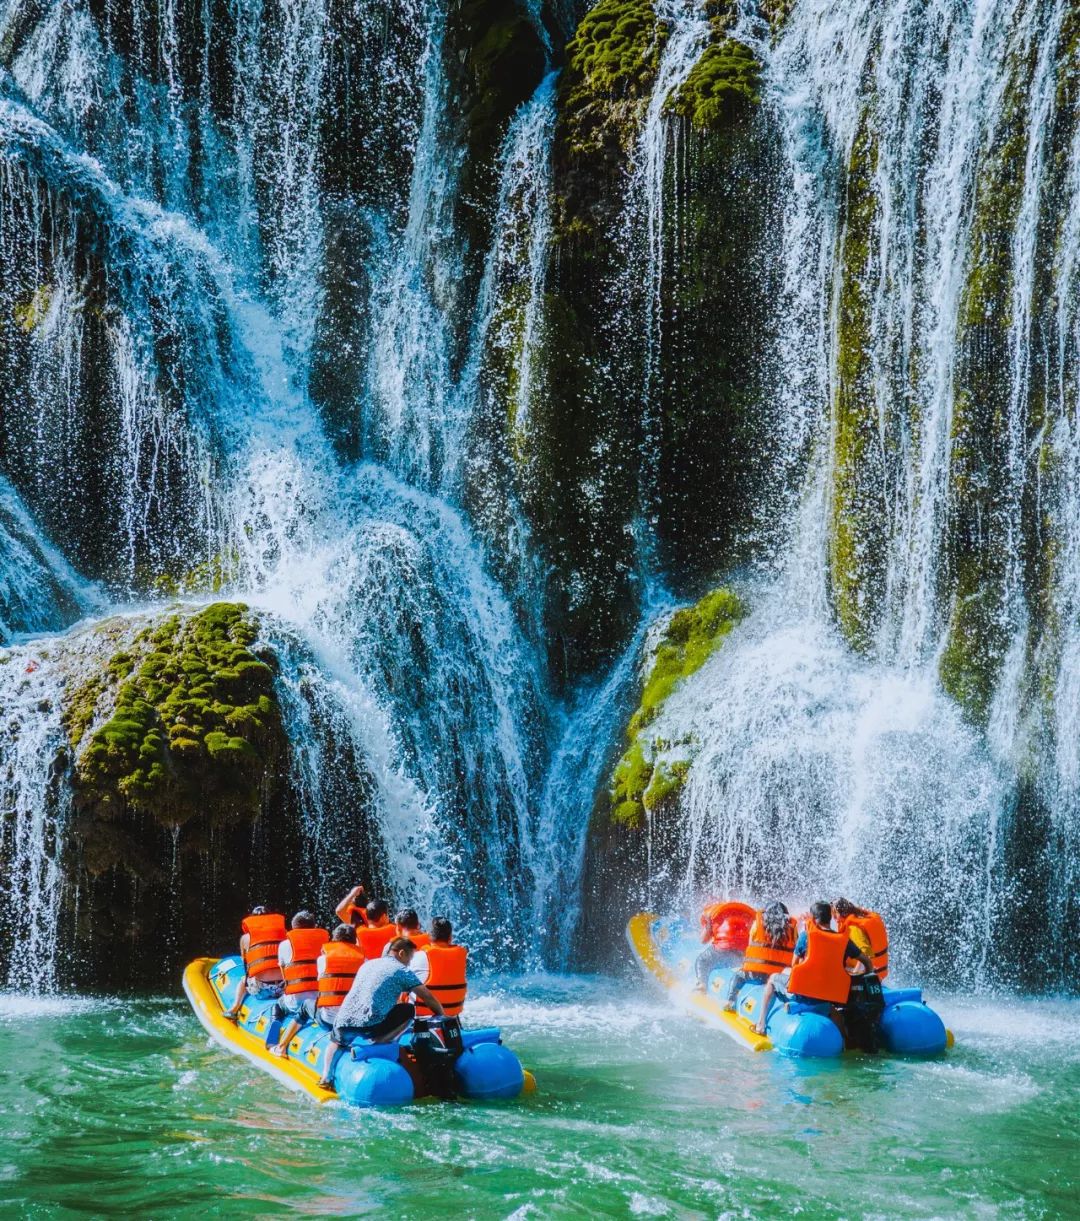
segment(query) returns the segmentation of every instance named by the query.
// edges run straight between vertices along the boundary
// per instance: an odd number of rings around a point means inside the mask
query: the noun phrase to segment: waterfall
[[[1037,875],[1064,920],[1080,869],[1080,459],[1075,372],[1080,345],[1080,133],[1074,105],[1077,24],[1067,0],[797,0],[791,5],[660,0],[625,23],[597,19],[557,72],[568,10],[528,1],[478,47],[444,0],[190,0],[6,2],[0,5],[0,691],[1,896],[31,911],[33,957],[59,961],[45,914],[73,901],[66,851],[79,838],[63,704],[133,622],[194,613],[211,596],[247,602],[258,619],[290,745],[281,769],[283,831],[266,812],[252,857],[274,861],[272,835],[294,836],[313,897],[331,905],[349,854],[397,898],[448,912],[486,962],[567,963],[597,798],[672,590],[734,584],[751,610],[714,655],[672,693],[649,732],[692,757],[681,795],[649,824],[648,897],[690,904],[706,889],[803,899],[844,892],[888,910],[901,972],[974,966],[987,983]],[[218,895],[213,848],[167,826],[172,885]],[[768,204],[749,226],[751,252],[707,239],[714,191],[728,223],[751,177]],[[715,304],[751,301],[745,352]],[[769,304],[712,283],[761,270]],[[955,943],[932,944],[922,913],[946,912]],[[584,591],[592,552],[614,589]],[[8,979],[32,982],[23,950]]]
[[[1031,600],[1022,552],[1030,535],[1035,459],[1049,434],[1071,458],[1073,395],[1067,363],[1074,253],[1068,240],[1055,246],[1058,419],[1032,420],[1033,382],[1046,325],[1039,268],[1057,190],[1049,142],[1060,137],[1063,7],[1008,0],[852,5],[800,0],[776,41],[762,33],[748,5],[740,29],[765,63],[768,105],[782,132],[789,197],[778,247],[785,285],[774,370],[784,411],[782,468],[805,471],[801,493],[787,513],[784,574],[747,586],[755,611],[710,662],[671,698],[653,732],[658,740],[693,741],[696,753],[681,800],[677,851],[653,881],[688,902],[702,892],[774,893],[798,902],[845,893],[884,908],[895,923],[899,967],[949,975],[961,965],[987,983],[1002,969],[999,944],[1018,890],[1007,856],[1026,832],[1016,816],[1017,787],[1046,742],[1040,710],[1028,702]],[[1003,638],[981,732],[941,689],[959,614],[983,603],[987,649]],[[1060,502],[1050,475],[1037,494],[1064,541],[1073,532],[1066,457]],[[987,558],[982,590],[964,584],[966,569],[950,569],[949,547],[964,537]],[[972,451],[985,440],[980,393],[1000,419],[992,487]],[[927,910],[946,911],[961,950],[932,944],[920,928]],[[1072,649],[1072,589],[1057,563],[1055,621]],[[1053,739],[1067,743],[1071,682],[1063,651]],[[1058,786],[1052,800],[1064,860],[1075,806]],[[977,495],[988,503],[978,519],[967,505]],[[1052,634],[1038,648],[1056,653]]]
[[[39,418],[29,462],[35,509],[53,509],[50,532],[63,537],[67,519],[52,503],[47,445],[88,444],[84,348],[92,341],[105,358],[108,431],[93,439],[114,469],[118,507],[106,513],[126,560],[106,575],[127,594],[170,559],[159,540],[172,538],[189,568],[203,560],[219,565],[229,595],[256,608],[279,662],[278,692],[291,742],[290,784],[300,808],[306,869],[321,902],[329,904],[327,860],[347,852],[361,808],[377,810],[378,836],[367,857],[398,899],[450,913],[477,951],[498,958],[528,949],[504,931],[532,901],[538,788],[550,718],[539,650],[525,636],[507,594],[491,575],[484,544],[457,504],[465,434],[478,397],[450,357],[462,256],[449,216],[457,188],[448,124],[442,10],[432,5],[422,17],[424,53],[377,100],[394,107],[418,80],[417,123],[404,206],[376,183],[366,195],[372,318],[360,410],[367,461],[356,465],[336,458],[306,389],[321,298],[318,266],[325,238],[319,141],[327,14],[319,3],[233,5],[230,30],[238,90],[227,112],[188,97],[191,47],[180,46],[175,12],[133,8],[131,30],[100,25],[78,6],[78,22],[61,33],[46,22],[21,46],[0,109],[6,265],[4,313],[25,331],[21,392]],[[49,695],[50,716],[3,749],[5,774],[17,778],[4,806],[15,810],[13,868],[5,870],[4,893],[46,914],[59,903],[65,815],[46,781],[63,757],[62,685]],[[14,533],[4,532],[6,609],[14,630],[47,632],[92,606],[86,587],[36,534],[12,488]],[[525,205],[539,218],[548,204],[539,154],[551,139],[551,83],[524,117],[527,172],[540,174]],[[547,239],[530,235],[528,327],[538,326]],[[109,107],[132,93],[137,101],[139,150],[117,137]],[[2,693],[5,724],[33,715],[34,701],[24,682]],[[523,171],[517,153],[506,155],[501,198],[509,200]],[[46,605],[45,573],[66,600],[62,613]],[[72,646],[60,637],[51,648],[65,666]],[[372,114],[372,125],[392,134],[391,114]],[[27,983],[21,960],[8,969],[10,983]],[[219,199],[200,189],[210,178],[222,182]]]

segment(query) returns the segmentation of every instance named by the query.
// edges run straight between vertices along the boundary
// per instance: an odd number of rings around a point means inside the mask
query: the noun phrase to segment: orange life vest
[[[756,916],[750,930],[749,939],[741,969],[746,972],[768,975],[774,974],[791,966],[796,936],[796,921],[789,916],[784,937],[780,945],[773,945],[769,940],[763,922],[763,914],[759,912]]]
[[[872,960],[875,972],[881,980],[887,977],[888,971],[888,940],[885,923],[877,912],[869,912],[864,916],[847,916],[839,923],[839,931],[845,933],[852,925],[861,928],[870,940]]]
[[[702,922],[707,930],[709,939],[715,949],[723,951],[744,951],[747,945],[750,927],[755,917],[755,911],[744,903],[733,901],[724,901],[707,905],[702,914]]]
[[[357,929],[357,941],[366,959],[375,959],[380,957],[386,945],[398,936],[396,926],[391,924],[379,927],[368,926]]]
[[[467,991],[466,974],[467,948],[456,944],[432,942],[425,948],[429,967],[426,985],[440,1001],[447,1016],[458,1016],[462,1011]],[[432,1010],[418,1003],[417,1014],[421,1016],[430,1015]]]
[[[287,935],[285,920],[282,914],[269,913],[260,915],[249,915],[242,920],[242,931],[249,936],[249,943],[244,955],[245,972],[249,977],[256,978],[272,969],[278,970],[278,947]]]
[[[365,927],[367,923],[365,908],[351,903],[347,908],[346,921],[354,927]]]
[[[331,941],[322,947],[322,953],[325,957],[324,971],[318,977],[317,1006],[325,1008],[340,1006],[349,990],[359,968],[365,960],[363,952],[352,943]]]
[[[803,961],[792,966],[788,987],[789,993],[839,1005],[845,1004],[849,996],[851,979],[845,968],[845,953],[848,942],[847,934],[820,929],[811,919],[807,926],[807,954]]]
[[[423,949],[431,943],[431,938],[428,934],[421,932],[412,933],[407,932],[403,933],[398,933],[399,936],[404,937],[412,941],[417,950]]]
[[[328,941],[329,935],[327,929],[313,929],[301,928],[288,930],[287,939],[292,947],[292,961],[284,968],[285,990],[286,994],[293,994],[318,990],[317,959],[323,946]]]

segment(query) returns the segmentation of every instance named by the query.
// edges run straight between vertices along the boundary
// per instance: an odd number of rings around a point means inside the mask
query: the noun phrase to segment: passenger
[[[786,905],[779,901],[771,901],[763,910],[758,912],[751,927],[745,955],[740,969],[733,973],[725,999],[724,1012],[735,1012],[738,993],[746,982],[767,983],[770,977],[791,966],[797,933],[796,921],[789,914]]]
[[[322,947],[330,938],[326,929],[317,927],[314,915],[306,910],[294,914],[289,932],[279,948],[278,956],[285,983],[283,998],[274,1006],[273,1017],[282,1022],[288,1015],[298,1021],[305,1001],[316,999],[318,992],[318,960]],[[271,1055],[286,1057],[288,1045],[283,1033],[277,1044],[269,1049]],[[294,1025],[290,1022],[285,1031]]]
[[[424,983],[427,979],[428,969],[428,960],[425,950],[432,938],[422,931],[418,915],[414,909],[405,909],[396,914],[394,923],[397,936],[411,940],[418,949],[411,963],[411,969]],[[382,951],[383,956],[389,955],[389,941]]]
[[[394,938],[387,957],[365,961],[360,967],[344,1000],[337,1009],[332,1038],[327,1047],[323,1076],[318,1085],[325,1089],[333,1089],[333,1074],[342,1047],[359,1037],[377,1044],[396,1040],[412,1022],[416,1011],[413,1004],[398,1000],[402,993],[414,993],[437,1016],[443,1015],[443,1005],[409,968],[416,948],[408,938]]]
[[[839,898],[832,904],[838,931],[847,933],[856,943],[855,929],[864,933],[869,942],[874,971],[880,980],[884,980],[888,974],[888,938],[885,924],[881,916],[875,911],[858,907],[845,898]]]
[[[696,980],[694,991],[705,993],[710,972],[718,967],[734,966],[741,962],[749,939],[750,919],[737,912],[724,912],[730,906],[726,903],[717,903],[706,907],[701,917],[702,932],[701,940],[707,947],[699,954],[695,964]]]
[[[335,909],[335,914],[341,922],[349,924],[354,927],[361,927],[367,924],[364,904],[359,901],[364,900],[366,904],[366,893],[363,884],[358,884],[352,888]]]
[[[426,949],[427,963],[427,988],[437,995],[447,1016],[458,1017],[462,1011],[467,993],[467,965],[468,949],[452,941],[452,924],[446,917],[436,917],[432,922],[432,939]],[[418,1016],[426,1016],[432,1011],[421,1004],[417,1004],[416,1011]]]
[[[863,964],[866,970],[872,970],[872,963],[846,935],[834,931],[831,927],[832,909],[829,903],[819,901],[811,905],[809,922],[794,946],[793,964],[789,970],[771,975],[766,985],[759,1016],[754,1028],[755,1033],[765,1035],[768,1014],[774,993],[788,1000],[809,1003],[828,1003],[835,1006],[844,1006],[849,999],[851,979],[845,965],[846,959],[854,959]]]
[[[848,1004],[843,1009],[844,1031],[847,1044],[876,1055],[880,1048],[880,1020],[886,1006],[880,980],[888,971],[888,942],[884,923],[878,913],[859,908],[842,897],[832,904],[839,932],[845,932],[872,962],[874,969],[868,972],[861,963],[847,963],[852,979]]]
[[[388,914],[388,904],[383,900],[376,900],[368,903],[365,913],[367,922],[366,926],[358,929],[358,942],[367,960],[381,957],[385,948],[398,934],[396,927],[390,922]]]
[[[318,975],[318,992],[316,998],[305,1000],[299,1011],[282,1031],[278,1045],[287,1048],[298,1029],[316,1019],[328,1029],[332,1029],[335,1009],[342,1003],[364,958],[356,943],[356,929],[350,924],[341,923],[335,928],[331,941],[323,945],[316,964]]]
[[[280,998],[284,985],[278,958],[278,947],[288,934],[283,915],[269,912],[265,906],[255,906],[250,914],[243,919],[240,952],[245,968],[245,975],[238,988],[234,1003],[223,1013],[226,1020],[235,1021],[246,997],[256,1000]]]

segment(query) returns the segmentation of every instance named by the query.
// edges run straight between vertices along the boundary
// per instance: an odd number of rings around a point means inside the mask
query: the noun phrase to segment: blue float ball
[[[374,1059],[359,1061],[344,1058],[339,1064],[335,1077],[338,1096],[343,1102],[362,1107],[403,1105],[412,1102],[414,1097],[413,1083],[408,1073],[399,1063],[386,1059]]]
[[[773,1011],[768,1022],[767,1032],[774,1046],[780,1051],[797,1056],[825,1058],[840,1056],[844,1049],[843,1038],[834,1022],[825,1015],[808,1011],[791,1014],[783,1008]]]
[[[889,1051],[898,1054],[926,1055],[939,1053],[945,1050],[947,1038],[944,1025],[940,1017],[925,1004],[913,1001],[903,1001],[886,1008],[881,1019],[880,1029],[883,1040]]]
[[[457,1082],[460,1093],[468,1098],[489,1099],[506,1099],[518,1097],[524,1086],[524,1073],[516,1055],[501,1044],[492,1042],[478,1044],[464,1052],[456,1063]]]

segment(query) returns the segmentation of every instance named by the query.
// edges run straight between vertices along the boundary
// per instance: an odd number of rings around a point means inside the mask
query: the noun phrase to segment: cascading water
[[[16,641],[0,674],[0,704],[8,730],[47,704],[33,735],[3,739],[5,887],[42,918],[57,903],[69,763],[58,707],[93,648],[78,618],[114,611],[162,616],[168,596],[248,602],[275,662],[305,874],[324,905],[340,875],[326,864],[363,822],[362,865],[426,909],[445,908],[488,957],[566,962],[597,785],[613,753],[640,652],[657,639],[669,588],[734,579],[751,610],[720,650],[676,690],[648,732],[688,766],[672,837],[650,825],[649,898],[695,899],[702,889],[846,890],[892,909],[903,965],[956,966],[918,931],[919,910],[936,903],[988,980],[1022,856],[1067,912],[1080,810],[1080,449],[1075,432],[1080,146],[1072,109],[1076,27],[1066,0],[797,0],[793,5],[660,3],[625,23],[598,19],[576,49],[554,46],[564,13],[526,5],[478,55],[440,0],[380,8],[362,0],[187,0],[26,5],[0,8],[0,373],[6,406],[0,438],[0,632]],[[711,286],[757,261],[773,285],[771,330],[741,370],[728,321],[692,315],[754,298]],[[757,216],[752,256],[710,238],[697,190],[731,203],[753,173],[755,193],[779,199],[777,233]],[[588,594],[590,549],[616,586],[594,643],[557,639]],[[515,47],[532,74],[497,123],[489,110],[505,82],[485,57]],[[180,887],[214,854],[166,825]],[[709,500],[755,498],[751,530],[709,522]],[[1054,861],[1040,860],[1025,822],[1048,825]],[[715,358],[716,393],[695,382],[695,362]],[[695,435],[695,413],[713,411],[722,439]],[[607,670],[584,676],[580,657],[607,656]],[[505,930],[546,924],[545,944]],[[686,545],[709,553],[678,571]]]
[[[97,441],[117,464],[115,484],[131,505],[111,517],[128,555],[123,584],[137,583],[160,535],[176,534],[154,514],[185,510],[176,482],[190,486],[195,546],[182,549],[187,563],[211,561],[227,588],[263,611],[282,660],[277,686],[295,748],[291,769],[304,823],[312,890],[328,901],[320,867],[328,854],[349,852],[350,821],[339,806],[374,804],[380,837],[373,861],[399,896],[450,911],[477,947],[530,900],[533,804],[547,731],[545,684],[503,592],[487,573],[482,545],[453,503],[471,395],[454,387],[448,319],[461,261],[446,213],[455,187],[447,130],[441,11],[428,11],[417,129],[405,226],[396,202],[368,217],[369,232],[385,235],[371,250],[372,322],[364,403],[370,452],[389,466],[341,466],[304,391],[318,306],[316,258],[322,239],[316,127],[326,15],[318,5],[285,4],[277,11],[244,4],[233,11],[233,65],[244,87],[225,120],[189,105],[190,47],[178,47],[174,13],[129,12],[136,53],[116,49],[125,36],[82,11],[57,44],[42,26],[20,47],[2,118],[11,259],[5,314],[31,335],[23,393],[47,416],[36,437],[62,445],[61,422],[81,434],[80,318],[75,250],[93,250],[105,282],[102,342],[115,371],[113,433]],[[37,765],[61,748],[51,720],[7,762],[17,776],[16,857],[5,884],[45,923],[57,903],[58,861],[62,818]],[[149,163],[97,125],[97,108],[132,95]],[[6,574],[16,628],[40,631],[54,625],[18,567]],[[335,784],[333,751],[356,766],[355,793]],[[30,715],[20,685],[5,686],[5,716]],[[64,397],[54,406],[56,379],[46,361],[66,360],[72,370]],[[224,197],[205,208],[197,187],[212,178],[226,184]],[[96,89],[79,94],[72,64],[85,64]],[[101,234],[93,244],[77,240],[85,215]],[[405,39],[399,81],[409,77],[410,39]],[[39,447],[29,464],[40,476],[49,466]],[[45,109],[61,129],[32,113],[24,98]],[[258,242],[250,237],[250,207],[259,208]],[[42,253],[36,262],[22,256],[19,241]],[[77,578],[60,569],[61,588],[75,589]],[[27,981],[20,964],[11,964],[11,980]],[[169,173],[159,182],[152,172],[158,159]]]
[[[1024,706],[1028,670],[1031,488],[1041,480],[1033,459],[1052,432],[1071,453],[1071,372],[1058,365],[1059,419],[1043,411],[1031,381],[1046,327],[1040,267],[1049,211],[1061,188],[1049,149],[1061,130],[1063,6],[1018,3],[845,5],[808,0],[795,6],[780,37],[754,43],[765,67],[770,112],[781,127],[790,192],[779,250],[786,288],[775,370],[785,418],[783,464],[794,470],[811,453],[801,503],[790,519],[785,573],[779,581],[747,588],[755,611],[708,664],[671,698],[652,734],[658,742],[694,743],[673,859],[653,880],[655,897],[669,887],[686,902],[703,890],[806,898],[848,893],[889,910],[903,966],[952,972],[963,965],[988,982],[1002,967],[994,956],[1018,891],[1007,856],[1026,831],[1015,817],[1018,787],[1044,739],[1038,707]],[[983,591],[964,586],[963,552],[950,576],[949,558],[981,482],[960,484],[957,469],[972,471],[978,397],[988,383],[998,395],[1001,474],[972,540],[992,576]],[[985,631],[1006,641],[987,702],[985,734],[941,691],[955,658],[957,617],[980,599],[992,605]],[[1059,327],[1071,327],[1068,279],[1075,270],[1059,244],[1054,264]],[[923,934],[926,911],[943,912],[960,937],[958,954]],[[976,383],[970,370],[1000,333],[1000,357]],[[1058,534],[1071,512],[1044,473],[1044,504],[1063,511]],[[752,42],[760,29],[749,5],[739,33]],[[1068,862],[1076,856],[1065,832],[1051,850]],[[1061,583],[1060,627],[1074,620]],[[1058,788],[1056,826],[1072,819]],[[1063,903],[1069,882],[1052,888]],[[1039,647],[1053,655],[1052,633]]]

